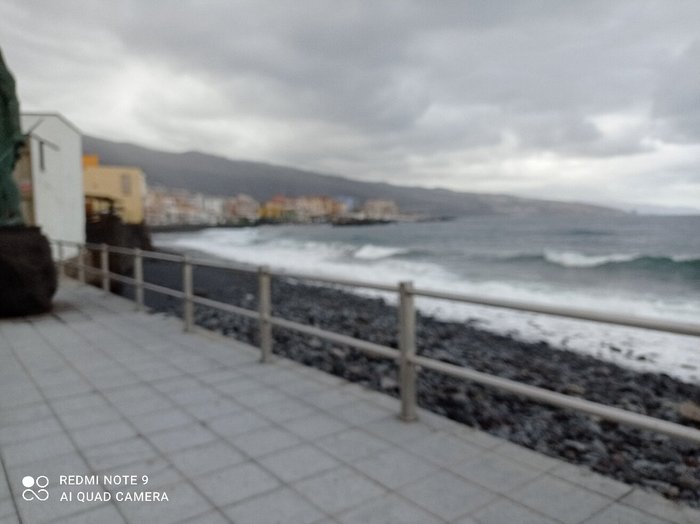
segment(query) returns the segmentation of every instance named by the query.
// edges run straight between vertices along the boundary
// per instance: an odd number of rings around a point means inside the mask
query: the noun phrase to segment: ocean
[[[153,239],[156,246],[179,250],[192,250],[229,260],[293,271],[387,283],[409,280],[417,287],[592,309],[603,312],[632,314],[688,322],[700,322],[700,217],[628,216],[612,217],[517,217],[503,216],[467,217],[445,222],[403,223],[370,226],[290,225],[249,228],[213,228],[196,232],[156,234]],[[554,346],[586,353],[636,369],[667,373],[686,381],[700,383],[700,339],[510,311],[421,298],[416,302],[421,311],[449,320],[476,322],[479,327],[528,341],[546,341]],[[393,295],[383,295],[390,301],[396,301]]]

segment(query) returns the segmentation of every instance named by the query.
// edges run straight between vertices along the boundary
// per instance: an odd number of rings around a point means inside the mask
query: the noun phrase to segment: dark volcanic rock
[[[14,226],[12,227],[0,227],[0,317],[31,315],[45,312],[51,310],[51,301],[57,287],[57,276],[48,241],[37,227]]]

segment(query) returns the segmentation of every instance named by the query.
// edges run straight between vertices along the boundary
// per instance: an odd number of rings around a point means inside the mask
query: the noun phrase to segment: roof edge
[[[59,112],[35,112],[31,111],[29,112],[21,112],[19,116],[50,117],[56,117],[82,137],[83,135],[82,131],[74,124]]]

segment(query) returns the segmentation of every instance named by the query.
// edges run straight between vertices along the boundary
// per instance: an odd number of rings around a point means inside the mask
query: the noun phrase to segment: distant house
[[[238,221],[245,220],[251,222],[257,220],[259,215],[260,207],[259,203],[251,196],[244,194],[239,194],[226,200],[224,207],[224,214],[229,221]]]
[[[260,208],[259,213],[261,220],[282,221],[293,219],[294,212],[292,200],[282,195],[278,195],[265,202]]]
[[[100,206],[100,202],[109,202],[113,203],[115,210],[125,223],[138,224],[144,222],[145,214],[145,202],[146,188],[144,172],[139,168],[127,166],[111,166],[101,165],[96,155],[86,155],[83,160],[84,170],[84,187],[87,206],[92,208],[89,212],[96,212]]]
[[[391,200],[376,199],[366,200],[362,210],[366,218],[376,220],[384,220],[393,219],[397,217],[399,213],[399,209],[397,204]]]
[[[24,219],[27,224],[40,226],[44,234],[53,240],[66,240],[81,243],[85,241],[85,218],[83,198],[83,180],[81,160],[82,150],[82,139],[80,130],[63,116],[57,113],[24,113],[20,116],[23,133],[29,133],[27,144],[15,169],[15,178],[20,189]],[[64,256],[73,256],[77,251],[73,248],[65,248]]]

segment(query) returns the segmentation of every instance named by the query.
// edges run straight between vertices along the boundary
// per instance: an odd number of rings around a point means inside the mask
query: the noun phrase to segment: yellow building
[[[106,203],[112,203],[115,210],[125,223],[138,224],[144,222],[144,208],[146,189],[144,173],[140,168],[123,166],[104,166],[99,164],[99,158],[95,155],[84,155],[83,160],[84,184],[86,203],[89,215],[105,208]]]

